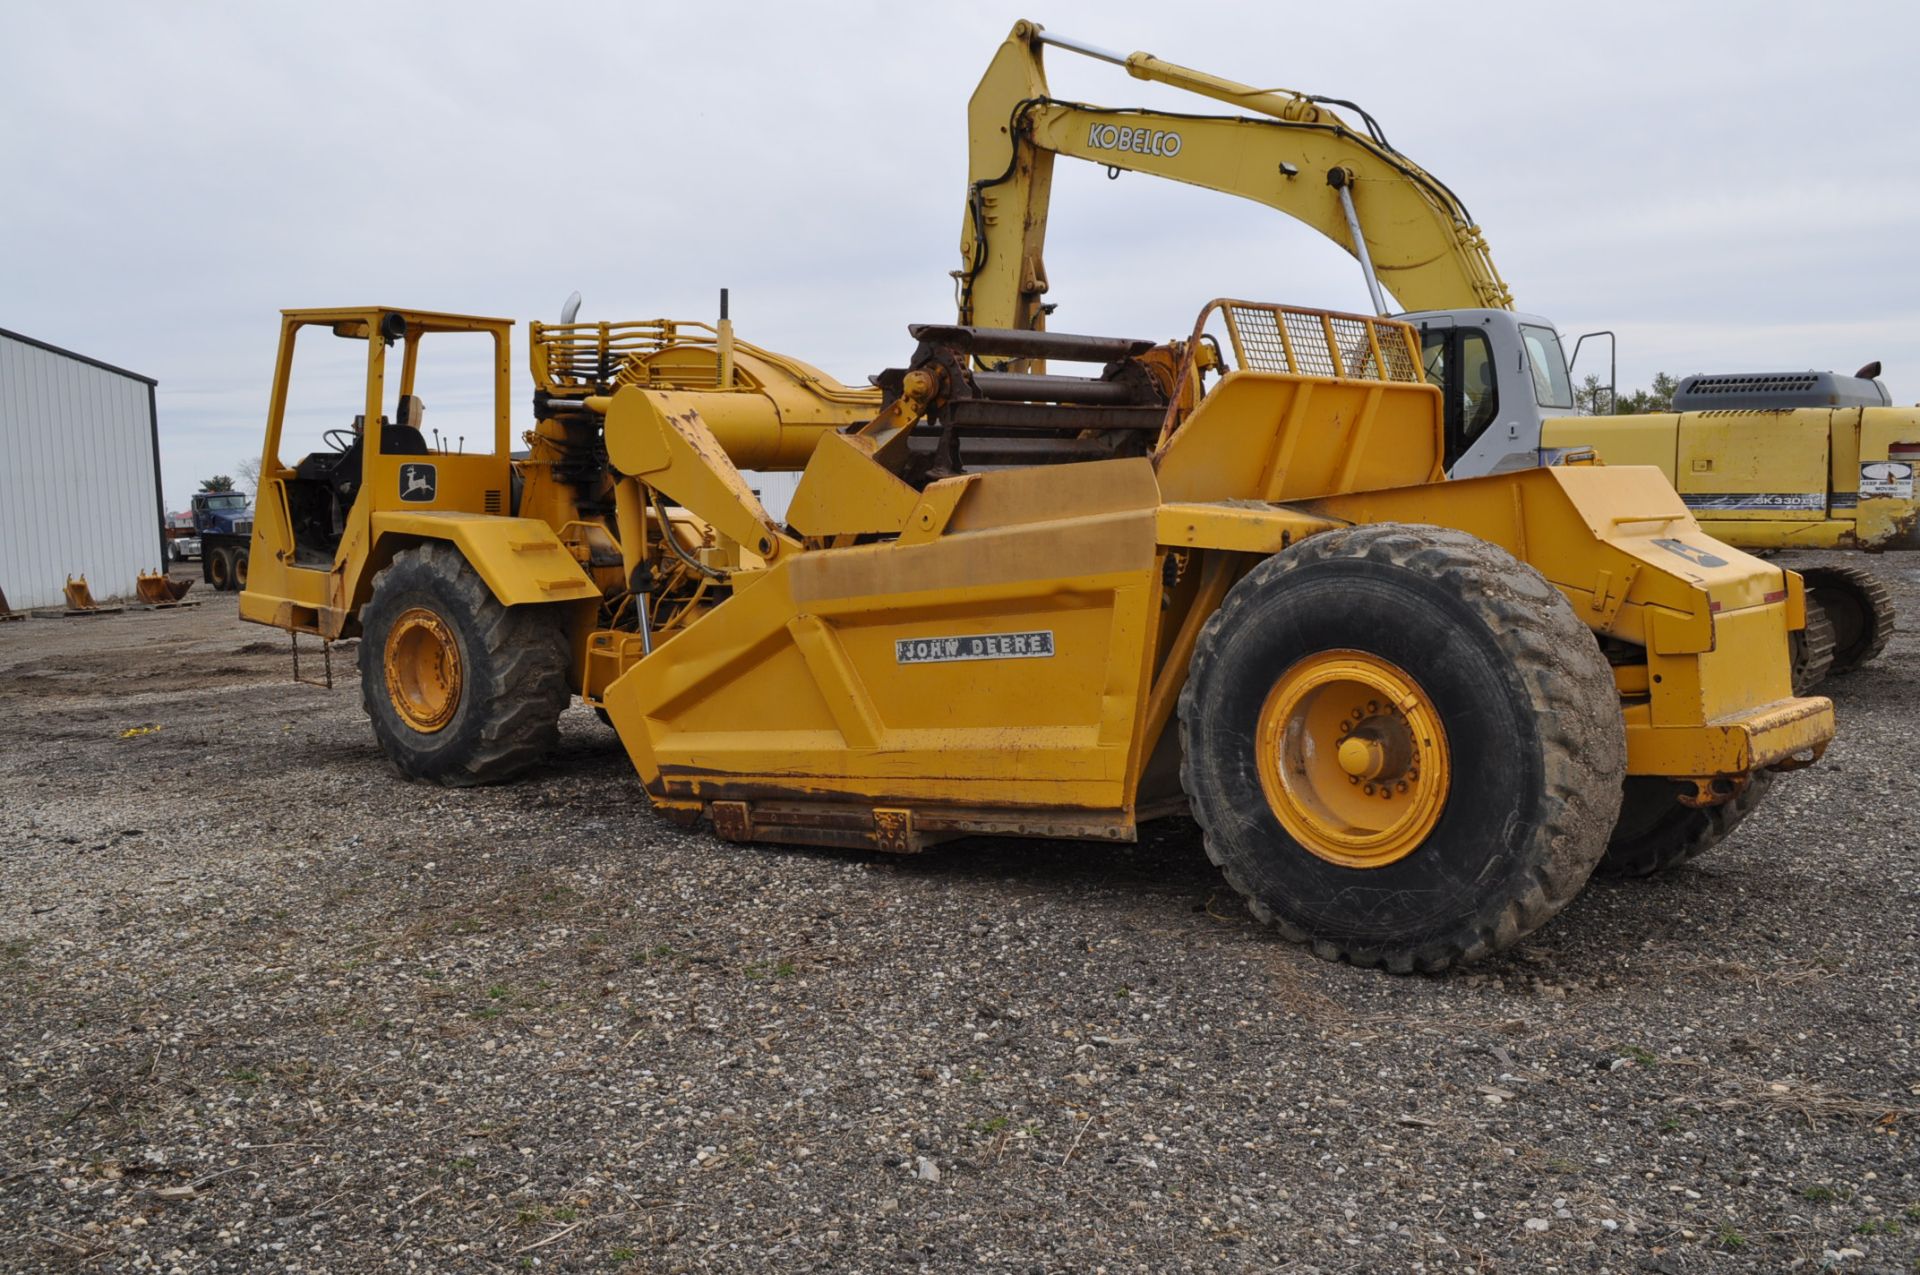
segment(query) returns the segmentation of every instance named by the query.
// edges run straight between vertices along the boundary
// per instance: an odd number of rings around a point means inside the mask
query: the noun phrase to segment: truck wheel
[[[1764,798],[1775,776],[1769,771],[1754,772],[1745,790],[1718,806],[1697,809],[1680,803],[1675,785],[1658,777],[1635,776],[1626,781],[1620,815],[1598,869],[1606,875],[1640,877],[1657,874],[1692,860],[1724,840]]]
[[[1323,957],[1399,971],[1442,969],[1506,947],[1545,922],[1580,890],[1603,852],[1617,813],[1625,771],[1625,737],[1613,678],[1596,642],[1553,586],[1502,549],[1456,530],[1381,523],[1317,535],[1256,565],[1228,594],[1199,637],[1180,704],[1183,782],[1211,858],[1257,916]]]
[[[247,585],[250,549],[246,548],[239,548],[232,551],[232,563],[231,570],[232,588],[236,591],[244,591]]]
[[[546,606],[502,606],[455,546],[436,542],[400,552],[374,579],[370,601],[363,607],[359,660],[363,702],[381,746],[398,770],[409,778],[458,787],[507,781],[542,760],[558,742],[558,717],[571,698],[567,679],[569,646],[560,610]]]
[[[167,548],[167,555],[169,563],[177,563],[183,560],[183,555],[176,541],[169,541]]]
[[[229,591],[232,587],[233,573],[233,560],[228,549],[221,547],[206,551],[205,575],[207,581],[215,591],[222,592]]]
[[[1803,629],[1790,634],[1791,670],[1791,683],[1794,694],[1804,696],[1826,679],[1833,664],[1836,636],[1832,623],[1823,606],[1809,595],[1806,601],[1806,624]]]
[[[1808,568],[1802,572],[1809,603],[1818,603],[1832,625],[1834,640],[1831,674],[1848,674],[1881,655],[1894,630],[1894,607],[1887,587],[1868,569],[1851,563]]]

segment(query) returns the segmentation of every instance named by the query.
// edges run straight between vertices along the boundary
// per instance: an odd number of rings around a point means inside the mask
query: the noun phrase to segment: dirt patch
[[[1206,861],[1190,822],[1155,824],[1138,846],[991,841],[956,844],[917,859],[734,847],[652,818],[617,740],[585,710],[569,711],[556,763],[511,788],[450,792],[400,782],[371,743],[348,655],[332,692],[292,683],[284,641],[238,622],[230,596],[195,609],[0,626],[0,1263],[20,1270],[495,1270],[1531,1271],[1910,1270],[1919,1252],[1920,821],[1913,812],[1920,648],[1903,632],[1877,667],[1832,684],[1843,734],[1822,765],[1786,779],[1727,844],[1665,880],[1595,883],[1529,943],[1503,959],[1444,978],[1395,978],[1322,963],[1254,924]],[[1908,615],[1920,615],[1920,562],[1877,560]]]

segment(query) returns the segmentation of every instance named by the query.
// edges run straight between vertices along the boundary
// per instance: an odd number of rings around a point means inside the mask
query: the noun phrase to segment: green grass
[[[1721,1222],[1714,1237],[1714,1243],[1724,1249],[1735,1251],[1745,1248],[1748,1242],[1742,1233],[1729,1223]]]

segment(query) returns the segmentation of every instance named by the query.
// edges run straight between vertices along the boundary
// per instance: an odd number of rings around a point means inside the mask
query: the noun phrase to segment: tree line
[[[1597,375],[1588,375],[1574,391],[1576,412],[1580,415],[1631,415],[1672,411],[1672,399],[1679,385],[1678,379],[1664,372],[1655,373],[1650,387],[1616,397]]]

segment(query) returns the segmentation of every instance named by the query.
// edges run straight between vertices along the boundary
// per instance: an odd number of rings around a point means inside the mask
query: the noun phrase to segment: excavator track
[[[1895,627],[1895,610],[1889,590],[1866,566],[1840,562],[1801,569],[1809,601],[1824,614],[1832,629],[1831,675],[1848,674],[1878,657],[1885,648]],[[1809,606],[1809,629],[1811,633],[1813,607]]]
[[[1827,678],[1832,670],[1835,645],[1834,627],[1824,608],[1811,601],[1807,607],[1805,628],[1790,634],[1792,687],[1796,695],[1807,694]]]

